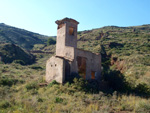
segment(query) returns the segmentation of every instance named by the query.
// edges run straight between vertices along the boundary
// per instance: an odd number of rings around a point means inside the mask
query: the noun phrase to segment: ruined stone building
[[[83,50],[77,48],[77,25],[80,23],[75,20],[70,18],[65,18],[61,20],[57,20],[56,23],[58,25],[57,32],[56,52],[56,55],[51,57],[47,62],[46,65],[46,80],[48,83],[52,81],[52,80],[56,80],[57,82],[61,83],[65,82],[66,79],[72,76],[72,73],[77,73],[82,77],[88,80],[89,79],[95,79],[100,80],[101,76],[101,55],[99,54],[95,54],[91,52]]]

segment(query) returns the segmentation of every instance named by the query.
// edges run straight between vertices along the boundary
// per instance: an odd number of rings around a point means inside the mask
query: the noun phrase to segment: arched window
[[[73,27],[69,27],[69,35],[74,35],[74,28]]]

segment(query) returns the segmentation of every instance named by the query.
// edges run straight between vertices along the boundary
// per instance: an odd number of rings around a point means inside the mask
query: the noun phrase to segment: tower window
[[[95,71],[91,71],[91,79],[95,79]]]
[[[74,35],[74,28],[73,27],[69,27],[69,35]]]

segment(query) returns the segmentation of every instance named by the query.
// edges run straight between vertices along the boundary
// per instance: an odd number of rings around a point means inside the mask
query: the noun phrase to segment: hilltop
[[[10,26],[3,23],[0,23],[0,43],[12,43],[17,45],[25,49],[29,49],[28,50],[33,48],[34,44],[43,44],[47,41],[48,37],[48,36],[41,35],[37,33],[35,33],[22,29]]]

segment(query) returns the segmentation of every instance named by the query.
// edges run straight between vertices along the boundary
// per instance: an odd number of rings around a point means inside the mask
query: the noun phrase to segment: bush
[[[67,78],[66,77],[67,80],[66,81],[70,82],[68,83],[73,83],[74,82],[74,78],[78,78],[77,79],[81,78],[81,77],[78,73],[72,72],[70,76]]]
[[[150,87],[145,83],[140,83],[136,86],[135,91],[138,93],[143,94],[150,95]]]
[[[13,63],[22,64],[20,65],[25,65],[25,62],[22,60],[14,60]]]
[[[145,101],[140,101],[137,105],[136,110],[134,111],[141,113],[139,112],[143,113],[141,112],[145,113],[149,113],[150,111],[150,106],[149,102]]]
[[[86,86],[86,82],[83,78],[79,78],[78,80],[78,78],[74,78],[73,81],[72,86],[76,89],[80,91],[85,91]]]
[[[51,38],[48,38],[47,42],[47,46],[51,45],[55,45],[56,44],[56,40],[54,38],[50,37]]]
[[[94,80],[87,80],[89,81],[82,79],[84,78],[74,78],[73,81],[72,85],[71,83],[72,88],[76,89],[78,91],[83,91],[89,93],[98,93],[99,91],[99,86],[98,81]]]
[[[9,102],[7,101],[2,101],[0,104],[0,108],[6,109],[7,108],[11,106]]]
[[[43,102],[43,99],[42,98],[38,98],[37,102],[38,101],[39,102]]]
[[[115,90],[121,90],[122,91],[127,89],[125,89],[126,85],[126,81],[124,77],[120,72],[121,71],[112,70],[108,70],[109,72],[104,75],[104,79],[109,82],[110,87],[111,87]]]
[[[26,86],[26,88],[27,90],[38,89],[39,87],[37,83],[35,82],[31,82],[33,83],[28,83]]]
[[[54,80],[47,86],[50,87],[51,87],[56,84],[60,84],[55,80]]]
[[[12,86],[12,85],[17,83],[19,81],[16,79],[7,78],[3,77],[5,78],[0,78],[0,87],[1,85],[6,86]]]
[[[63,101],[63,99],[59,97],[56,97],[55,99],[55,103],[62,103]]]
[[[42,70],[43,68],[39,66],[33,65],[32,64],[31,68],[37,70]]]

